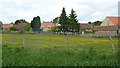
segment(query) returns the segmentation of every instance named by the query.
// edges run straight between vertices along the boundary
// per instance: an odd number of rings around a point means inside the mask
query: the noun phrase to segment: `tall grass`
[[[20,34],[3,34],[3,43],[2,47],[3,51],[2,50],[3,56],[3,66],[118,66],[118,59],[117,52],[113,52],[112,49],[111,44],[107,38],[95,38],[91,37],[75,36],[69,36],[69,47],[67,50],[65,47],[65,38],[67,38],[63,35],[48,35],[30,34],[25,34],[26,37],[25,38],[26,47],[24,49],[22,46],[22,35]],[[118,41],[115,37],[113,41],[114,42],[116,50],[117,50],[117,43]],[[15,46],[13,46],[14,41],[16,43]],[[9,43],[9,42],[13,42],[13,43]],[[7,41],[8,43],[5,42]],[[38,44],[40,45],[35,45]],[[32,45],[29,45],[30,44]]]
[[[20,48],[16,47],[15,48],[9,47],[3,47],[3,66],[118,66],[117,59],[117,54],[112,52],[107,53],[106,51],[98,51],[95,49],[91,48],[87,50],[84,50],[80,51],[82,50],[68,49],[57,48],[51,49],[47,48],[36,50],[22,49],[24,48],[18,47]]]

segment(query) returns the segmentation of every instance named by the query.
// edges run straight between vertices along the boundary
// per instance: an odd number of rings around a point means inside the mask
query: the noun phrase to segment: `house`
[[[52,28],[56,26],[56,23],[52,23],[50,22],[48,23],[41,23],[41,29],[44,31],[48,31]]]
[[[120,27],[119,29],[120,25],[120,20],[119,22],[120,17],[106,17],[103,21],[100,26],[96,26],[94,29],[95,33],[95,36],[99,37],[106,36],[118,36],[118,35],[120,32]]]
[[[13,27],[13,24],[3,24],[2,27],[3,30],[9,30],[9,28]]]
[[[81,26],[80,29],[83,35],[86,31],[88,31],[92,30],[93,26],[93,25],[85,23],[81,23],[80,26]]]
[[[21,23],[19,24],[13,26],[13,27],[18,30],[22,30],[25,29],[26,25],[27,27],[27,23]]]
[[[100,26],[111,26],[116,25],[120,25],[120,17],[106,17],[103,21]]]

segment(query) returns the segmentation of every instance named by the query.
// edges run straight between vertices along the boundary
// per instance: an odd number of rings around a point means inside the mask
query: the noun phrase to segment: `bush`
[[[87,31],[85,32],[87,33],[95,33],[95,31],[91,30]]]
[[[50,31],[51,32],[57,32],[57,30],[58,32],[57,27],[52,27]]]
[[[18,31],[14,28],[16,27],[10,27],[10,30],[13,31]]]

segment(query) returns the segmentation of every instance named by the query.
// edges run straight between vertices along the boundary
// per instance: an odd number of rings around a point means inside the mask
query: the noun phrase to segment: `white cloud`
[[[2,23],[8,23],[13,22],[18,19],[24,19],[28,21],[29,23],[32,19],[32,18],[39,15],[41,18],[43,22],[43,20],[46,21],[50,21],[61,14],[61,11],[64,6],[66,9],[67,14],[69,14],[72,8],[75,10],[78,16],[79,23],[80,22],[86,22],[91,21],[102,20],[107,16],[117,16],[118,12],[117,8],[118,4],[117,6],[119,0],[73,0],[75,1],[71,0],[28,0],[30,1],[26,0],[0,0],[0,8],[3,10],[0,10],[0,20],[4,22]]]

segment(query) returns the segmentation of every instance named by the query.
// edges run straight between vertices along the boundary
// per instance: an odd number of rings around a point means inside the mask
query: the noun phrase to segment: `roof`
[[[53,23],[41,23],[42,28],[43,27],[47,27],[50,26],[51,27],[55,27],[55,24]]]
[[[96,31],[107,31],[118,30],[118,26],[97,26],[93,29]]]
[[[112,23],[116,25],[120,25],[120,17],[107,17]]]
[[[83,23],[81,24],[79,25],[81,25],[81,29],[91,29],[92,27],[92,25]]]
[[[21,23],[17,25],[14,25],[14,26],[17,30],[21,30],[25,28],[24,27],[28,24],[26,23]]]
[[[3,24],[2,27],[4,29],[8,29],[14,25],[12,24]]]

